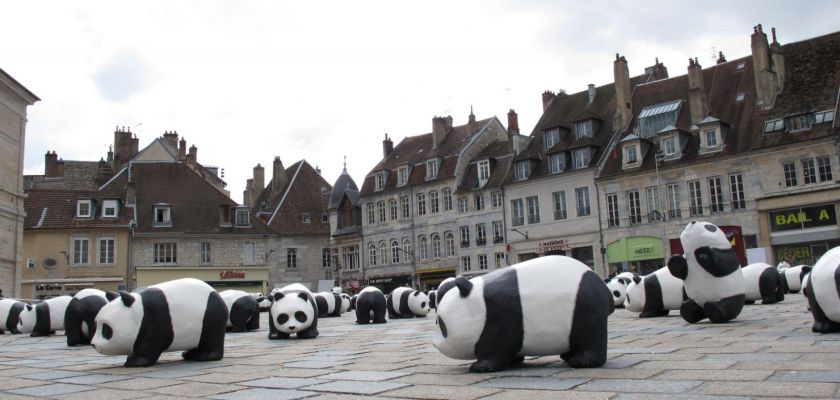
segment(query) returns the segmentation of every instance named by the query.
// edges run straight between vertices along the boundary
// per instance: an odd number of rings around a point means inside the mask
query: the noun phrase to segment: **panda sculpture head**
[[[420,316],[424,316],[428,314],[431,310],[430,303],[428,296],[424,293],[418,290],[416,290],[408,296],[408,305],[411,312],[416,315]]]
[[[311,302],[313,301],[310,295],[306,292],[291,293],[287,295],[277,290],[273,295],[274,300],[271,309],[270,318],[276,315],[275,326],[279,331],[288,334],[292,334],[306,329],[311,325],[317,314]]]
[[[341,301],[341,313],[345,313],[346,312],[350,309],[351,303],[351,299],[349,295],[344,293],[340,293]]]
[[[100,309],[95,318],[96,330],[91,343],[98,352],[107,355],[117,355],[132,354],[135,342],[139,333],[144,313],[142,301],[137,294],[121,291],[117,294],[110,292],[106,294],[109,302]]]
[[[19,315],[18,330],[23,333],[31,333],[34,329],[36,323],[37,315],[36,310],[34,305],[27,303]]]
[[[628,290],[632,280],[625,277],[617,277],[607,281],[606,284],[611,293],[612,294],[615,306],[619,307],[623,306],[626,300],[626,294]]]
[[[634,276],[631,282],[627,285],[626,290],[625,308],[629,311],[634,312],[639,312],[643,311],[646,298],[645,286],[642,278],[638,276]]]
[[[481,336],[486,321],[486,308],[483,293],[483,280],[477,278],[474,282],[460,276],[453,280],[453,288],[446,293],[439,301],[437,309],[437,320],[438,330],[434,335],[433,344],[441,353],[450,358],[467,360],[476,358],[475,353],[475,346]]]
[[[731,245],[729,240],[724,232],[714,224],[701,221],[691,221],[685,228],[679,237],[684,250],[684,254],[694,254],[695,250],[701,247],[707,246],[717,249],[730,249]]]

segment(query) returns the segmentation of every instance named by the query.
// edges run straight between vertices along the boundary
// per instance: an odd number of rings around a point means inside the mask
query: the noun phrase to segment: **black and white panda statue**
[[[357,303],[358,294],[357,294],[350,297],[349,308],[348,306],[348,311],[352,311],[356,309],[356,301]]]
[[[0,299],[0,334],[4,334],[6,330],[14,334],[21,333],[19,329],[19,317],[26,305],[26,303],[13,299]]]
[[[355,309],[357,324],[367,324],[372,323],[377,324],[386,323],[386,298],[380,289],[374,286],[368,286],[360,292],[356,298]]]
[[[398,287],[392,291],[386,301],[387,310],[389,319],[405,318],[424,317],[430,312],[429,300],[425,293],[406,287]]]
[[[668,262],[668,267],[672,275],[684,281],[685,298],[680,308],[680,313],[684,320],[690,323],[695,323],[707,317],[713,323],[728,322],[739,315],[744,305],[744,279],[737,256],[724,232],[712,223],[698,221],[691,221],[684,229],[679,237],[685,254],[672,256]]]
[[[773,304],[784,300],[784,293],[787,292],[787,284],[779,270],[771,265],[759,262],[747,265],[741,269],[744,277],[744,284],[745,300],[746,304],[753,304],[756,300],[761,300],[763,304]]]
[[[797,293],[802,289],[805,277],[811,270],[812,267],[807,265],[798,265],[781,271],[780,271],[786,282],[788,289],[788,293]]]
[[[341,316],[342,308],[342,299],[340,295],[332,292],[319,292],[314,294],[314,296],[318,310],[318,314],[319,318],[328,317],[337,317]]]
[[[226,329],[233,332],[244,332],[259,329],[260,312],[257,300],[248,293],[240,290],[226,290],[219,293],[228,309],[228,320],[226,324]]]
[[[47,336],[55,334],[55,332],[64,330],[65,311],[73,297],[65,295],[48,299],[35,305],[27,304],[19,315],[19,329],[21,333],[30,333],[32,337]]]
[[[68,304],[64,317],[64,324],[67,346],[86,345],[90,344],[95,333],[96,325],[95,318],[101,308],[108,303],[105,292],[101,290],[93,288],[86,288],[75,294]]]
[[[294,333],[298,339],[315,339],[319,333],[317,326],[319,313],[315,298],[308,288],[298,282],[272,291],[273,302],[269,312],[269,331],[268,340],[287,339]]]
[[[812,268],[806,279],[807,285],[803,290],[806,294],[811,312],[814,319],[812,331],[818,333],[840,332],[840,283],[840,246],[831,249],[819,258]]]
[[[102,307],[96,317],[96,333],[91,343],[98,352],[107,355],[128,355],[124,367],[147,367],[155,364],[163,352],[174,351],[183,351],[182,356],[187,361],[215,361],[223,358],[225,333],[228,316],[228,310],[221,296],[207,283],[193,278],[183,278],[141,288],[131,293],[122,290],[117,294],[108,293],[109,303]]]
[[[435,309],[437,305],[446,293],[448,291],[455,287],[455,282],[456,277],[449,277],[441,281],[437,288],[435,292]]]
[[[257,303],[260,311],[266,311],[271,307],[271,302],[269,298],[259,292],[248,293]]]
[[[787,270],[785,269],[791,268],[791,266],[787,261],[783,260],[777,264],[776,268],[780,271]]]
[[[341,309],[340,313],[343,314],[350,310],[350,302],[351,298],[348,294],[344,293],[340,293],[341,301]]]
[[[613,277],[615,278],[605,280],[605,284],[610,291],[613,297],[615,308],[624,308],[626,299],[627,290],[632,281],[632,280],[625,277]]]
[[[433,345],[447,357],[466,360],[477,359],[468,369],[472,372],[487,372],[501,370],[522,362],[525,356],[559,355],[574,368],[596,367],[605,363],[607,357],[608,317],[614,310],[614,303],[611,295],[601,279],[585,264],[567,256],[544,256],[507,267],[468,280],[463,277],[456,277],[455,286],[439,299],[437,314],[438,331],[434,336]]]
[[[429,290],[425,293],[429,299],[429,305],[430,309],[436,309],[436,300],[437,290]]]
[[[628,311],[639,312],[639,318],[667,316],[671,310],[679,310],[683,300],[683,281],[673,276],[667,266],[643,277],[634,276],[632,281],[627,287],[625,307]]]

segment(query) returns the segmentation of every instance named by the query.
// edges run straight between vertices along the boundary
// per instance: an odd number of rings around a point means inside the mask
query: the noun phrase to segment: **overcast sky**
[[[541,113],[541,93],[546,90],[585,91],[587,84],[611,84],[615,52],[627,57],[631,75],[639,74],[658,57],[674,76],[686,74],[687,58],[697,56],[702,66],[711,66],[714,51],[723,51],[729,60],[749,55],[752,27],[761,22],[768,34],[776,26],[780,43],[784,44],[826,34],[839,29],[840,1],[695,1],[691,2],[523,1],[200,1],[18,1],[4,4],[0,35],[0,66],[43,100],[29,108],[25,155],[25,174],[43,174],[44,152],[54,150],[64,160],[98,160],[106,155],[116,126],[127,126],[139,136],[141,149],[168,130],[175,130],[198,148],[198,162],[223,168],[232,198],[240,203],[246,180],[258,162],[266,167],[266,182],[271,179],[270,164],[279,155],[287,167],[301,158],[318,167],[331,185],[341,173],[343,156],[347,156],[348,170],[358,185],[382,157],[382,140],[387,132],[394,140],[430,132],[433,115],[453,115],[455,125],[465,124],[472,105],[477,119],[497,116],[506,126],[508,109],[518,111],[521,131],[529,135]]]

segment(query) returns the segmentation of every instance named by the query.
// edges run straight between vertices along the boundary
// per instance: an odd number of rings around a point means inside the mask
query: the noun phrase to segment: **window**
[[[438,167],[439,167],[437,158],[432,160],[428,160],[426,163],[426,180],[429,180],[436,179],[438,174]]]
[[[403,166],[399,168],[398,167],[397,173],[398,181],[397,185],[399,186],[403,186],[407,184],[408,180],[408,168],[407,166]]]
[[[395,199],[389,199],[389,209],[390,219],[395,221],[398,217],[398,213],[397,200]]]
[[[155,243],[154,245],[153,264],[173,264],[177,263],[177,247],[176,243],[172,242],[168,242],[164,243]]]
[[[688,183],[689,187],[690,216],[694,216],[703,215],[702,193],[699,181],[692,181]]]
[[[608,227],[618,227],[620,224],[619,216],[618,195],[613,193],[607,195]]]
[[[451,231],[444,232],[444,238],[445,256],[450,257],[455,255],[455,251],[454,236]]]
[[[321,213],[321,222],[324,223],[329,223],[329,215],[326,213]]]
[[[745,62],[739,62],[736,66],[736,70],[743,70],[745,67]]]
[[[439,235],[437,234],[432,234],[431,237],[431,241],[432,257],[433,259],[437,259],[441,257],[441,240]]]
[[[681,100],[678,100],[670,102],[646,107],[639,113],[638,120],[638,126],[636,130],[642,138],[648,138],[654,136],[668,126],[676,126],[677,118],[680,110]]]
[[[768,133],[778,131],[784,129],[784,120],[782,119],[774,119],[772,120],[768,120],[765,124],[764,133]]]
[[[308,213],[302,213],[300,218],[301,222],[305,224],[309,224],[311,221],[310,214]]]
[[[488,267],[487,262],[487,256],[482,254],[481,254],[479,255],[478,256],[478,265],[480,270],[487,270]]]
[[[322,248],[322,268],[327,269],[331,268],[332,264],[331,259],[332,261],[332,251],[328,248]]]
[[[375,174],[375,191],[380,191],[384,190],[385,185],[386,181],[386,175],[384,171]]]
[[[502,192],[492,192],[491,195],[491,207],[493,208],[497,208],[502,207],[503,203],[503,199]]]
[[[638,162],[637,152],[637,148],[634,144],[630,146],[626,146],[625,149],[626,159],[626,163],[630,164]]]
[[[437,213],[440,211],[439,202],[439,195],[437,191],[432,191],[429,193],[430,203],[430,209],[431,213]]]
[[[73,265],[85,265],[89,264],[89,239],[85,237],[77,237],[72,239],[72,251],[71,260]]]
[[[479,211],[484,210],[485,206],[485,200],[483,194],[478,194],[474,196],[475,211]]]
[[[578,140],[585,137],[589,137],[589,138],[593,137],[593,127],[592,120],[586,120],[575,123],[576,138]]]
[[[464,213],[468,212],[469,209],[468,204],[468,199],[466,198],[459,198],[458,201],[459,213]]]
[[[675,137],[670,137],[663,140],[663,146],[665,155],[673,155],[677,153],[677,141]]]
[[[208,264],[212,262],[211,253],[211,242],[200,242],[200,264]]]
[[[368,203],[367,206],[368,224],[374,224],[376,221],[376,219],[374,207],[375,207],[373,203]]]
[[[814,114],[814,123],[817,124],[830,122],[834,120],[834,112],[835,111],[832,110],[828,111],[818,112]]]
[[[77,205],[76,218],[92,218],[92,200],[78,200]]]
[[[154,220],[153,227],[171,227],[171,213],[169,205],[156,205],[154,208]]]
[[[288,248],[287,251],[287,269],[296,269],[297,267],[297,253],[296,248]]]
[[[832,181],[832,176],[831,161],[829,156],[823,156],[817,158],[818,170],[819,176],[819,180],[823,182]]]
[[[804,179],[804,184],[810,184],[817,183],[817,178],[815,164],[814,159],[808,159],[802,160],[802,164]]]
[[[588,166],[590,162],[590,148],[582,148],[573,151],[574,158],[573,163],[573,168],[577,169],[584,168]]]
[[[553,200],[554,214],[554,219],[556,220],[567,219],[567,209],[566,204],[565,191],[560,191],[552,193]]]
[[[393,263],[399,263],[400,261],[400,245],[396,240],[392,240],[391,243],[391,259]]]
[[[460,232],[460,246],[461,248],[465,248],[469,247],[470,243],[470,237],[469,226],[462,226],[459,228]]]
[[[235,214],[235,226],[245,227],[250,226],[249,210],[244,208],[237,208]],[[308,223],[308,218],[304,223]],[[307,218],[310,215],[306,214]]]
[[[426,209],[425,194],[423,193],[418,193],[417,195],[417,199],[418,215],[422,216],[426,214]]]
[[[384,201],[379,201],[378,203],[377,201],[378,218],[379,222],[385,222],[386,220],[386,210]]]
[[[717,129],[710,129],[704,131],[704,135],[705,147],[707,149],[714,149],[719,147],[717,132]]]
[[[549,155],[549,172],[552,174],[563,172],[565,169],[565,153],[555,153]]]
[[[629,221],[630,225],[637,225],[641,223],[640,195],[638,190],[634,190],[627,193],[628,198],[629,216]]]
[[[797,177],[796,168],[795,164],[791,162],[786,162],[788,163],[783,163],[783,167],[785,183],[785,187],[790,187],[797,186],[798,182],[797,181]]]
[[[575,188],[577,208],[577,217],[588,216],[591,214],[589,192],[588,187]]]
[[[515,199],[511,201],[512,211],[512,226],[519,226],[524,225],[524,207],[522,199]]]
[[[788,132],[795,132],[807,130],[811,128],[812,122],[812,118],[810,114],[805,114],[792,117],[788,119]]]
[[[380,241],[379,246],[380,260],[380,264],[384,265],[388,264],[388,252],[387,245],[385,241]]]
[[[420,236],[418,240],[419,246],[419,258],[422,260],[428,259],[428,245],[427,240],[425,236]]]
[[[496,252],[498,253],[494,253],[495,262],[495,266],[496,268],[500,268],[504,267],[505,263],[505,254],[500,252]]]
[[[252,242],[243,242],[243,265],[254,265],[256,260],[255,253],[255,244]]]
[[[481,246],[486,245],[486,227],[485,223],[478,223],[480,224],[476,224],[476,244],[477,246]]]
[[[490,164],[489,160],[483,160],[478,162],[477,166],[478,170],[478,174],[479,186],[483,187],[489,179],[490,175]]]
[[[528,208],[528,223],[530,224],[539,223],[540,221],[539,208],[538,197],[536,196],[526,197]]]
[[[445,211],[451,211],[452,209],[452,200],[451,189],[447,188],[446,188],[442,190],[442,191],[444,210]]]
[[[744,101],[745,97],[745,93],[741,92],[736,94],[736,102],[740,102]]]
[[[105,200],[103,203],[102,217],[107,218],[114,218],[118,216],[118,200]]]
[[[504,243],[504,232],[503,225],[502,221],[492,221],[493,231],[493,243],[495,244]]]
[[[471,269],[471,258],[468,256],[462,256],[461,259],[461,263],[462,271],[470,271]]]
[[[745,202],[743,182],[743,178],[741,174],[735,174],[729,176],[730,180],[730,188],[732,207],[733,210],[740,210],[746,208]]]
[[[672,184],[667,186],[667,192],[669,208],[669,218],[681,218],[680,189],[678,184]]]
[[[648,216],[649,222],[653,222],[661,220],[662,218],[660,203],[659,188],[655,186],[646,188],[646,193],[648,212]]]
[[[519,161],[515,163],[514,172],[514,180],[518,181],[527,179],[530,173],[530,160],[525,160],[523,161]]]
[[[549,149],[558,143],[560,138],[559,132],[559,128],[553,128],[543,132],[544,137],[544,141],[545,149]]]
[[[344,263],[346,270],[357,270],[360,264],[359,257],[359,245],[354,245],[352,246],[346,246],[342,248],[342,255]],[[334,256],[337,258],[337,248]]]
[[[99,251],[98,264],[115,264],[115,238],[99,238]]]
[[[410,218],[410,210],[409,197],[407,196],[401,196],[400,199],[401,218],[406,219]]]
[[[723,193],[721,179],[720,177],[713,177],[709,179],[710,208],[711,213],[719,213],[725,211],[725,206]]]
[[[411,248],[411,244],[408,238],[403,238],[402,243],[403,252],[407,255],[412,257],[413,258],[414,256]]]
[[[368,247],[369,253],[369,262],[370,266],[376,266],[377,264],[377,248],[375,244],[371,242]]]

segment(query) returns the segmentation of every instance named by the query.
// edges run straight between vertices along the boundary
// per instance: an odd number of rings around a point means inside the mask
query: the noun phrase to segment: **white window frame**
[[[431,159],[426,161],[426,180],[432,180],[437,178],[439,171],[439,159]]]
[[[575,125],[576,139],[578,140],[584,138],[582,137],[587,137],[592,138],[594,134],[594,129],[593,122],[591,119],[576,122]]]
[[[671,137],[667,137],[662,140],[662,147],[663,151],[666,156],[672,156],[677,154],[678,144],[678,139],[675,135]]]
[[[488,268],[487,255],[483,254],[479,254],[478,257],[478,262],[479,270],[487,270]]]
[[[669,218],[673,219],[676,218],[681,218],[680,188],[679,184],[669,184],[666,188],[668,198],[669,208]]]
[[[504,229],[502,221],[492,221],[493,231],[493,243],[495,244],[504,243]]]
[[[451,257],[455,255],[455,249],[454,234],[450,231],[446,231],[444,234],[444,243],[445,257]]]
[[[477,163],[477,168],[479,184],[479,187],[483,187],[486,184],[490,177],[490,164],[489,160],[482,160]]]
[[[458,209],[459,213],[465,213],[469,211],[469,199],[465,197],[459,197],[458,200]]]
[[[155,205],[153,211],[153,227],[172,227],[172,214],[170,205],[162,205]]]
[[[486,245],[487,243],[486,224],[484,223],[480,223],[476,224],[476,245],[479,246]]]
[[[529,177],[530,173],[530,161],[526,160],[522,160],[524,161],[519,161],[515,163],[514,170],[514,181],[520,181],[525,180]]]
[[[630,226],[640,225],[642,221],[641,208],[640,192],[637,190],[632,190],[627,192],[628,205],[629,215],[629,222]]]
[[[97,265],[112,265],[116,264],[116,238],[112,236],[100,236],[97,241],[98,243],[97,250],[98,248],[97,257]],[[103,250],[103,242],[107,242],[106,243]],[[110,242],[110,250],[107,243]]]
[[[74,236],[71,240],[71,253],[70,260],[72,266],[86,266],[90,265],[90,238],[87,236]]]
[[[525,217],[524,202],[522,198],[518,199],[511,199],[511,211],[512,209],[511,218],[512,226],[521,226],[525,224]]]
[[[505,253],[501,252],[495,252],[494,255],[495,262],[495,266],[497,269],[500,268],[504,267],[506,263],[505,260]]]
[[[246,208],[237,208],[235,211],[235,226],[242,227],[250,227],[250,211]],[[304,223],[308,223],[308,221],[304,221]]]
[[[474,195],[474,199],[475,211],[481,211],[485,209],[485,199],[483,193],[479,194]]]
[[[377,202],[377,208],[378,222],[385,222],[386,220],[386,211],[385,204],[384,200]]]
[[[442,251],[440,234],[434,233],[430,235],[431,241],[432,259],[437,259],[441,258]]]
[[[370,242],[368,247],[369,253],[369,263],[372,267],[377,265],[377,247],[375,243],[371,242]]]
[[[211,242],[200,242],[199,262],[204,265],[212,263],[212,246]]]
[[[417,210],[419,211],[416,213],[420,216],[426,215],[426,208],[425,193],[418,193],[416,197],[417,201]]]
[[[440,192],[442,192],[443,200],[443,207],[444,211],[451,211],[452,209],[452,190],[449,188],[445,188]]]
[[[565,154],[561,152],[559,153],[554,153],[549,155],[549,173],[554,174],[560,173],[564,171],[566,166],[565,163]]]
[[[703,199],[702,192],[702,188],[699,180],[688,181],[689,195],[689,213],[692,217],[696,216],[700,216],[704,215],[703,205],[702,200]]]
[[[743,175],[739,173],[729,175],[730,190],[731,198],[731,203],[732,210],[742,210],[746,208],[746,204],[744,188],[743,181]]]
[[[461,265],[462,271],[466,272],[471,271],[471,257],[469,256],[462,256],[461,259]]]
[[[785,126],[784,119],[781,118],[769,120],[765,122],[764,133],[766,134],[770,133],[784,130]]]
[[[709,198],[710,212],[713,214],[725,212],[725,208],[726,202],[724,196],[722,180],[720,176],[716,176],[708,178]]]
[[[287,248],[287,253],[286,268],[289,269],[297,269],[297,248]]]
[[[469,225],[459,226],[460,238],[460,247],[462,248],[466,248],[470,247],[470,232]]]
[[[589,216],[591,215],[591,207],[589,191],[589,187],[581,187],[575,188],[577,215],[578,217]]]
[[[567,219],[568,215],[566,201],[565,191],[558,191],[552,193],[553,206],[554,216],[554,220],[560,220]]]
[[[397,185],[401,187],[401,186],[405,186],[408,182],[408,166],[403,166],[398,168],[397,173],[398,180]]]
[[[76,207],[76,218],[92,218],[93,214],[93,204],[92,200],[78,200]]]
[[[620,227],[620,213],[618,199],[618,194],[614,193],[606,194],[607,210],[608,218],[608,227],[611,228]]]
[[[573,152],[574,157],[573,162],[573,169],[579,169],[588,167],[591,161],[590,149],[586,147],[578,149],[575,149]]]
[[[118,200],[104,200],[102,210],[102,218],[118,218]]]
[[[528,210],[527,211],[527,216],[528,224],[535,224],[540,222],[539,200],[538,196],[528,196],[526,200]]]
[[[389,213],[391,220],[395,220],[398,219],[398,215],[397,200],[395,199],[389,199]]]
[[[153,264],[158,265],[174,265],[178,263],[177,258],[177,242],[158,242],[153,244]]]
[[[401,216],[402,219],[406,219],[410,218],[410,201],[409,196],[400,196],[400,200]]]
[[[392,239],[390,243],[391,249],[391,259],[393,263],[400,263],[400,244],[396,239]]]
[[[375,191],[380,191],[384,190],[386,181],[385,176],[386,176],[384,171],[375,174],[375,179],[374,177],[375,183]]]
[[[432,213],[436,213],[440,212],[439,199],[439,195],[437,191],[430,191],[429,194],[430,212]]]
[[[498,191],[496,192],[491,192],[491,208],[499,208],[503,206],[503,199],[502,192]]]
[[[247,241],[243,242],[242,249],[242,259],[243,265],[256,265],[256,244],[251,241]]]
[[[558,143],[560,139],[560,132],[559,128],[546,129],[543,133],[544,138],[544,145],[545,149],[549,149]]]
[[[419,254],[419,259],[424,260],[428,259],[428,241],[426,237],[427,236],[422,235],[418,238]]]
[[[631,165],[632,164],[637,164],[640,160],[638,154],[639,152],[637,144],[633,143],[635,144],[628,145],[624,147],[625,159],[625,164]]]

